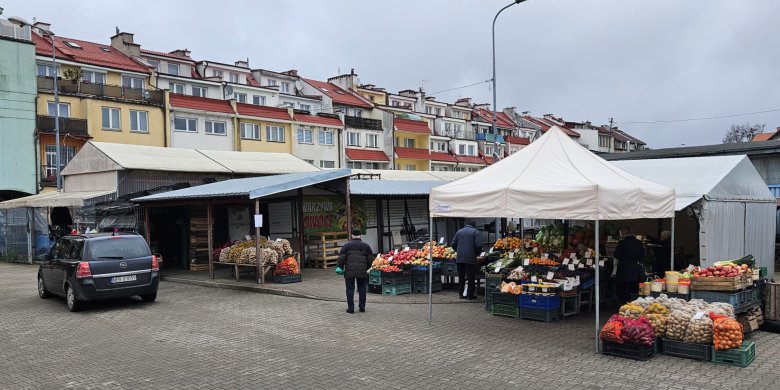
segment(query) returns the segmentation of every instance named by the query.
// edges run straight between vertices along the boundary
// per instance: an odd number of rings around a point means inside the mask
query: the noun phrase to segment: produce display
[[[743,327],[737,320],[729,316],[710,313],[714,326],[714,346],[716,350],[722,350],[726,349],[737,348],[741,346],[743,341]]]
[[[518,237],[508,237],[506,238],[498,239],[495,244],[494,248],[497,250],[510,250],[521,249],[523,245],[523,240]]]
[[[402,270],[390,260],[385,258],[378,256],[372,263],[371,269],[380,271],[385,272],[397,272]]]
[[[706,312],[698,311],[691,319],[686,329],[685,335],[683,340],[684,342],[700,344],[711,344],[713,340],[713,324],[712,320]]]
[[[611,317],[600,331],[599,336],[600,339],[609,341],[621,344],[624,342],[622,336],[622,329],[625,323],[625,318],[616,314]]]
[[[264,237],[260,237],[260,252],[257,253],[254,239],[239,241],[224,245],[220,248],[218,256],[216,250],[214,253],[214,261],[225,263],[248,264],[257,264],[258,262],[262,265],[276,265],[279,259],[293,254],[292,248],[290,242],[285,239],[278,239],[274,241],[270,241]]]
[[[734,277],[742,275],[749,271],[749,267],[747,264],[735,265],[727,263],[725,264],[720,264],[704,268],[695,267],[691,274],[695,277]]]
[[[433,250],[432,257],[439,259],[454,260],[457,255],[454,249],[450,247],[444,245],[433,243]],[[430,252],[431,252],[431,242],[426,242],[422,249],[418,250],[415,255],[418,258],[427,260]]]
[[[619,311],[619,315],[625,318],[635,320],[639,318],[645,311],[643,307],[636,304],[629,303],[620,307]]]
[[[294,257],[287,257],[276,265],[274,269],[274,275],[295,275],[301,273],[297,262]]]
[[[621,333],[621,337],[624,343],[643,345],[652,345],[654,342],[656,337],[650,324],[646,317],[639,317],[637,320],[626,318]]]

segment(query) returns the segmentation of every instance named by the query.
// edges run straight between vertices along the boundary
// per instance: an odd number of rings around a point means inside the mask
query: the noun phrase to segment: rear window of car
[[[88,255],[89,259],[104,259],[108,260],[113,259],[130,259],[151,256],[150,250],[144,239],[140,237],[130,237],[119,236],[106,239],[94,240],[88,242]]]

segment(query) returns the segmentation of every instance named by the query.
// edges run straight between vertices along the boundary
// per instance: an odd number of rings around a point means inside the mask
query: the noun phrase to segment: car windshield
[[[116,236],[110,238],[90,241],[88,245],[89,251],[89,259],[94,260],[98,260],[103,259],[107,260],[112,259],[130,259],[143,257],[151,255],[150,250],[143,238],[139,237]]]

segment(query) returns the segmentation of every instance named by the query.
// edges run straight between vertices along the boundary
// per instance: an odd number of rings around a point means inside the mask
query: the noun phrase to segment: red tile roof
[[[141,54],[146,54],[158,56],[166,57],[179,60],[183,60],[192,61],[191,57],[187,56],[181,56],[170,53],[149,50],[145,49],[140,49]]]
[[[387,155],[383,151],[379,150],[369,150],[361,149],[345,148],[346,154],[349,160],[356,161],[375,161],[388,162],[390,161]]]
[[[319,90],[327,96],[329,96],[333,101],[335,103],[344,105],[368,108],[374,108],[371,104],[367,102],[360,97],[331,83],[308,79],[303,79],[303,80]]]
[[[143,73],[150,73],[149,68],[129,56],[126,55],[108,45],[68,38],[55,36],[56,55],[58,59],[63,59],[75,62],[110,68]],[[49,57],[52,55],[51,41],[49,37],[43,37],[33,32],[32,37],[36,47],[36,54]],[[64,43],[66,41],[74,43],[81,47],[81,49],[71,47]]]
[[[563,125],[556,123],[545,118],[539,118],[526,115],[521,118],[537,125],[541,128],[542,132],[548,131],[552,126],[557,126],[563,130],[566,134],[573,138],[579,138],[581,134]]]
[[[260,84],[252,75],[248,74],[246,76],[247,82],[249,85],[257,87],[261,86]]]
[[[770,138],[776,134],[777,133],[758,133],[760,134],[756,134],[752,139],[753,142],[760,141],[766,141],[772,139]]]
[[[507,128],[513,128],[518,126],[514,122],[508,115],[503,112],[497,112],[496,119],[496,123],[498,127]],[[475,109],[474,113],[484,121],[492,123],[492,111],[484,109]]]
[[[287,109],[263,106],[244,103],[236,103],[238,113],[241,115],[252,116],[264,118],[283,120],[293,120]]]
[[[394,118],[395,131],[402,131],[419,133],[430,134],[430,130],[427,121],[419,121],[400,118]]]
[[[432,152],[434,151],[430,152],[431,159],[432,161],[449,162],[456,163],[457,159],[452,154],[444,152]]]
[[[234,112],[228,100],[206,98],[170,93],[170,106],[178,108],[183,108],[215,112],[219,112],[233,114]]]
[[[511,136],[505,136],[504,139],[508,142],[515,145],[529,145],[531,141],[528,138]]]
[[[400,147],[395,147],[394,150],[397,157],[400,158],[415,159],[430,160],[431,156],[429,149],[423,149]]]
[[[485,160],[478,156],[467,156],[455,155],[456,158],[459,163],[476,164],[482,165],[486,165],[487,163]]]
[[[343,127],[343,124],[339,118],[327,117],[315,115],[298,114],[294,114],[294,121],[298,122],[310,124],[323,125],[335,127]]]

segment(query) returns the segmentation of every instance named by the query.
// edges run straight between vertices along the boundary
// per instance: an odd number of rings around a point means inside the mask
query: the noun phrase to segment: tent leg
[[[670,271],[674,271],[674,259],[675,237],[675,219],[673,216],[671,219],[671,230],[670,245],[671,249],[670,258]]]
[[[596,315],[595,329],[596,339],[596,352],[600,352],[598,335],[599,331],[600,321],[600,243],[599,220],[595,220],[595,241],[596,261],[595,284]]]
[[[429,325],[432,325],[432,288],[433,266],[433,259],[432,255],[433,251],[433,245],[434,241],[433,236],[433,219],[432,214],[429,218],[429,224],[428,228],[429,236],[429,246],[430,244],[429,253],[429,283],[428,304],[429,314],[428,319]]]

